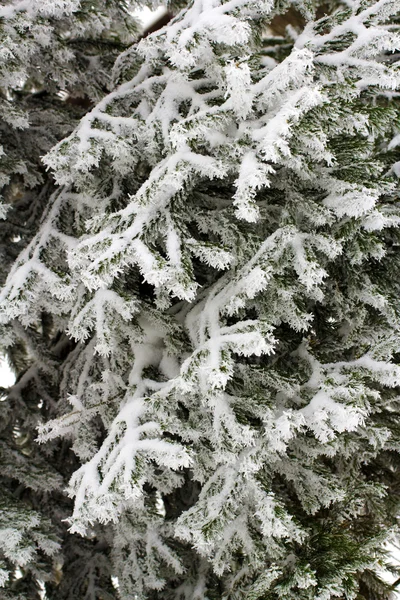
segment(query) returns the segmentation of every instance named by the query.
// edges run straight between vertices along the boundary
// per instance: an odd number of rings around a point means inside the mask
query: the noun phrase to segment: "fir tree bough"
[[[0,130],[3,147],[0,162],[4,201],[1,226],[1,344],[18,377],[14,386],[2,390],[0,440],[0,578],[5,599],[32,600],[44,585],[46,598],[61,600],[307,600],[388,599],[395,589],[381,577],[389,565],[386,543],[398,539],[400,506],[400,215],[398,179],[400,175],[400,13],[398,0],[196,0],[172,3],[170,23],[139,42],[131,3],[114,0],[11,0],[0,6]],[[283,33],[275,28],[280,18],[290,21]]]

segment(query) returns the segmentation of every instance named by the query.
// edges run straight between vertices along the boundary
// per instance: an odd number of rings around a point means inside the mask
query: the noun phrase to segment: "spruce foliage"
[[[274,600],[387,599],[393,590],[381,577],[388,565],[386,543],[397,539],[400,508],[400,253],[400,207],[399,0],[195,0],[173,3],[171,23],[139,42],[131,5],[119,0],[11,0],[0,7],[0,129],[3,146],[0,162],[4,201],[1,228],[1,344],[19,378],[9,390],[2,390],[0,441],[0,575],[5,599],[32,600],[43,586],[50,600]]]

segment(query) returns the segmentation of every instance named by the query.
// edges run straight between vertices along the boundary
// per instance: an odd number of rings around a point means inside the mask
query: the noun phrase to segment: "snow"
[[[90,536],[111,522],[114,546],[140,593],[163,588],[160,565],[171,565],[176,578],[184,572],[179,551],[198,550],[193,568],[197,578],[182,584],[187,598],[208,594],[207,581],[216,576],[239,597],[249,597],[250,582],[264,573],[251,593],[264,592],[290,564],[295,587],[313,592],[317,575],[308,567],[301,568],[286,548],[303,542],[306,532],[296,520],[297,510],[272,493],[270,482],[278,475],[310,516],[334,503],[351,518],[358,516],[364,492],[360,481],[355,481],[356,502],[349,496],[346,472],[329,468],[327,456],[344,470],[357,447],[366,461],[391,443],[390,428],[377,432],[370,418],[389,389],[400,385],[400,369],[389,361],[398,347],[398,321],[388,291],[369,278],[371,258],[384,258],[386,227],[398,227],[400,219],[387,200],[395,190],[392,179],[372,170],[377,146],[388,175],[400,173],[397,165],[386,165],[385,149],[395,150],[400,140],[387,123],[374,124],[368,115],[379,93],[388,93],[400,83],[394,69],[382,58],[399,43],[384,21],[393,8],[388,0],[379,0],[366,7],[349,2],[349,16],[318,33],[316,22],[309,22],[302,33],[291,30],[294,47],[281,62],[272,40],[268,56],[258,57],[255,20],[268,17],[276,4],[271,0],[194,0],[164,29],[150,35],[120,56],[113,72],[118,83],[44,159],[58,184],[35,236],[14,264],[1,295],[2,320],[28,348],[33,362],[12,390],[15,398],[43,373],[60,381],[60,406],[51,406],[51,419],[39,425],[40,443],[66,436],[81,465],[70,480],[68,492],[75,502],[70,531]],[[38,334],[41,312],[52,314],[55,326],[78,341],[59,371],[31,340],[29,326]],[[77,2],[32,2],[0,8],[8,24],[16,14],[72,15]],[[167,498],[193,481],[200,487],[180,516],[168,518]],[[320,598],[344,594],[340,576],[318,591]],[[347,135],[354,143],[355,174],[351,173],[352,161],[337,141]],[[0,542],[18,550],[17,527]],[[53,39],[45,26],[35,37],[42,46]],[[371,327],[371,307],[381,314]],[[54,253],[67,258],[53,265]],[[265,573],[266,559],[273,567]]]

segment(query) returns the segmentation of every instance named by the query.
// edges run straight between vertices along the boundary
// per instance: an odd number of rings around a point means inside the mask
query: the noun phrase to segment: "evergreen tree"
[[[2,2],[0,9],[0,144],[0,182],[4,220],[0,222],[0,280],[2,285],[20,252],[28,246],[52,210],[54,183],[40,159],[54,144],[72,131],[87,110],[87,106],[96,102],[112,89],[110,74],[115,58],[136,39],[136,26],[124,2],[100,0],[93,2],[32,0],[25,2]],[[37,423],[56,413],[65,360],[73,347],[53,311],[41,311],[30,327],[13,318],[1,331],[1,342],[18,377],[15,385],[9,390],[1,389],[0,418],[0,565],[0,598],[7,600],[12,598],[31,600],[37,598],[43,582],[47,582],[47,597],[51,598],[51,586],[62,580],[57,589],[57,598],[113,597],[114,589],[111,583],[107,544],[100,553],[96,548],[99,542],[68,535],[64,520],[71,513],[71,504],[63,493],[67,481],[79,464],[69,449],[69,443],[64,441],[45,447],[35,443]]]
[[[5,141],[2,160],[5,203],[2,242],[4,288],[1,297],[2,345],[19,377],[2,401],[0,548],[5,598],[32,599],[43,581],[49,599],[200,600],[385,599],[392,590],[379,576],[387,561],[383,543],[397,538],[400,507],[400,304],[400,209],[399,0],[196,0],[174,3],[172,22],[137,43],[131,39],[135,29],[124,1],[14,1],[0,8],[0,29],[3,40],[1,130]],[[78,107],[64,99],[81,97]]]

